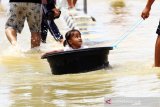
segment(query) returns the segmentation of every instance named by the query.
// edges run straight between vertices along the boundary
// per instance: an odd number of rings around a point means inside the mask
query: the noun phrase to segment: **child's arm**
[[[155,0],[148,0],[148,1],[143,11],[142,12],[141,17],[144,19],[148,18],[150,14],[149,15],[151,8],[151,7],[153,3]]]

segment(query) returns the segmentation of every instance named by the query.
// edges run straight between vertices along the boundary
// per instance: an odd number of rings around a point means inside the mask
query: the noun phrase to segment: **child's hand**
[[[61,39],[59,41],[62,45],[64,41],[65,40]]]

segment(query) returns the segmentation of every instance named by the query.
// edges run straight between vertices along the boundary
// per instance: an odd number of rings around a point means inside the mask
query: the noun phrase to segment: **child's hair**
[[[76,29],[73,29],[69,31],[65,34],[65,41],[63,43],[64,46],[68,45],[67,44],[71,47],[73,47],[69,44],[68,40],[72,39],[71,38],[74,34],[74,32],[77,32],[81,35],[80,31]]]

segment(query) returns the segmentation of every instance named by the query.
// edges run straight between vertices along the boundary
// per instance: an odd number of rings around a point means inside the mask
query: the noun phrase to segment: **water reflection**
[[[2,82],[0,82],[0,86],[1,84],[0,89],[0,105],[3,107],[8,107],[13,103],[10,95],[12,94],[10,93],[11,87]]]
[[[40,58],[40,54],[39,56],[35,55],[32,55],[30,56],[26,57],[28,56],[19,57],[13,56],[8,57],[10,56],[3,56],[3,58],[1,58],[1,63],[6,69],[6,71],[13,72],[23,72],[21,71],[25,72],[29,72],[32,71],[39,72],[39,70],[43,70],[47,68],[43,68],[46,66],[40,66],[46,64],[47,67],[48,64],[41,60],[39,60]]]
[[[12,89],[11,93],[12,99],[14,99],[13,107],[30,106],[28,105],[39,107],[43,107],[44,105],[48,107],[57,106],[61,106],[65,107],[68,105],[73,106],[84,105],[88,105],[92,106],[97,105],[103,105],[104,95],[105,92],[107,94],[112,93],[111,87],[112,88],[111,80],[110,76],[106,75],[104,77],[105,71],[98,71],[100,72],[88,73],[80,74],[76,75],[72,75],[52,76],[48,75],[48,77],[40,78],[38,80],[38,75],[31,75],[33,76],[31,77],[36,79],[31,79],[31,78],[25,77],[22,79],[16,80],[15,78],[12,84],[13,84],[11,88]],[[85,77],[87,76],[88,78]]]
[[[110,7],[110,9],[112,13],[113,14],[116,16],[113,16],[111,23],[115,23],[115,24],[124,22],[125,20],[126,22],[126,18],[125,18],[128,14],[129,16],[129,12],[130,13],[128,8],[130,7],[126,6],[126,4],[125,0],[111,0]]]
[[[115,14],[120,14],[124,13],[125,8],[124,10],[124,8],[126,5],[124,0],[111,0],[111,5],[112,9]]]
[[[4,12],[4,8],[2,4],[0,2],[0,12]]]

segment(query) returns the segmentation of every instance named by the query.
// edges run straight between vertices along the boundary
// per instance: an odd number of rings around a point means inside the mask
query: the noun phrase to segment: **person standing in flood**
[[[63,36],[60,32],[57,26],[54,21],[57,17],[58,19],[60,15],[60,10],[57,8],[56,8],[55,4],[57,3],[53,0],[42,0],[42,15],[41,30],[41,41],[44,43],[46,43],[47,36],[48,30],[49,30],[51,34],[54,38],[55,40],[61,42],[59,43],[63,43]]]
[[[154,66],[156,67],[160,67],[160,21],[156,32],[158,34],[155,46],[155,57]],[[149,17],[150,13],[151,7],[155,0],[148,0],[146,5],[143,11],[142,10],[141,16],[144,20]]]
[[[31,33],[31,48],[37,47],[40,46],[40,40],[41,36],[40,38],[41,18],[41,0],[9,0],[9,3],[10,7],[9,12],[8,19],[5,25],[5,31],[6,35],[12,46],[17,46],[17,33],[21,33],[22,29],[23,29],[25,20],[27,20],[28,25]]]

